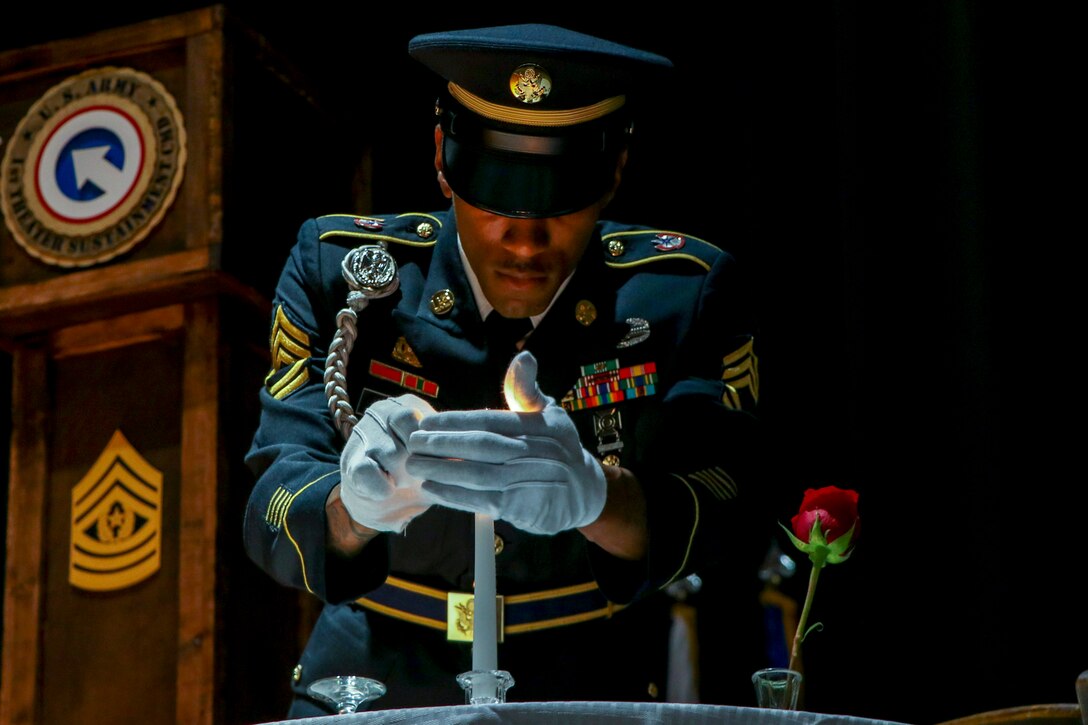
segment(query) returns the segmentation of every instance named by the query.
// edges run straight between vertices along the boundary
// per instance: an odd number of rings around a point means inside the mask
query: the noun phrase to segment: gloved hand
[[[355,426],[341,454],[341,482],[340,497],[350,516],[359,524],[380,531],[402,532],[411,519],[423,512],[433,503],[420,488],[421,479],[412,476],[405,471],[406,444],[411,433],[417,429],[420,421],[435,410],[426,402],[412,393],[378,401],[368,407]]]
[[[522,352],[514,358],[507,375],[507,401],[513,407],[536,408],[531,412],[476,410],[437,413],[422,420],[418,431],[409,436],[407,468],[410,475],[424,479],[422,486],[434,501],[455,509],[488,514],[533,534],[552,534],[590,524],[599,517],[606,500],[606,483],[602,467],[581,445],[574,423],[553,398],[543,395],[536,383],[537,364],[531,353]]]

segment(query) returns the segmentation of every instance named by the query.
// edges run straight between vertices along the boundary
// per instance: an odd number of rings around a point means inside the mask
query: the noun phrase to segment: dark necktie
[[[507,362],[517,351],[516,344],[532,330],[532,323],[530,318],[505,318],[496,311],[492,311],[485,320],[485,328],[487,336],[489,356],[502,358]]]

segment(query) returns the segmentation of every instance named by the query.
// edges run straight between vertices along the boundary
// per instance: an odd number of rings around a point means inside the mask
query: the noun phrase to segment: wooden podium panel
[[[92,722],[101,717],[103,703],[109,703],[109,715],[128,722],[143,722],[148,704],[140,693],[157,693],[157,707],[170,714],[176,710],[177,659],[160,656],[176,649],[179,625],[180,545],[182,466],[182,403],[185,339],[182,308],[174,307],[149,315],[111,320],[116,327],[124,327],[132,335],[112,340],[119,346],[100,350],[101,336],[84,339],[91,330],[70,328],[57,335],[51,352],[49,389],[55,397],[55,416],[49,432],[47,486],[42,539],[45,597],[41,604],[42,620],[63,625],[43,629],[40,654],[44,698],[41,704],[44,722]],[[68,553],[74,490],[117,432],[162,476],[159,506],[161,517],[158,572],[145,580],[118,591],[91,591],[69,585],[69,557],[51,555]],[[154,330],[142,324],[177,322],[176,328]],[[122,459],[115,463],[127,473],[131,463]],[[63,692],[82,693],[84,698],[63,697]]]
[[[366,207],[367,200],[350,197],[358,152],[332,153],[348,127],[320,104],[288,62],[218,6],[0,55],[0,152],[4,152],[0,241],[0,381],[11,401],[4,580],[0,723],[51,722],[246,723],[281,719],[287,711],[290,675],[308,627],[313,604],[279,586],[249,561],[242,548],[242,515],[253,481],[242,460],[258,421],[257,394],[269,365],[267,340],[271,291],[300,221],[319,212]],[[307,140],[303,152],[270,160],[267,150],[282,140],[285,127]]]

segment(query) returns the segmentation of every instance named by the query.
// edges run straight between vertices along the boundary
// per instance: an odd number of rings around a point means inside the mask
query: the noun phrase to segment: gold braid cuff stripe
[[[451,81],[448,85],[451,95],[466,108],[480,115],[493,120],[514,124],[545,127],[559,127],[573,125],[602,118],[625,105],[625,96],[621,95],[609,98],[592,105],[579,108],[560,111],[542,111],[523,109],[516,109],[490,102],[473,94]]]

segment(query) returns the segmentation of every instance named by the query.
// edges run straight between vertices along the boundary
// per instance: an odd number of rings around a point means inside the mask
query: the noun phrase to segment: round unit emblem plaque
[[[172,96],[160,83],[148,75],[132,69],[107,67],[91,70],[69,78],[47,91],[25,114],[6,146],[0,171],[0,201],[6,225],[26,252],[46,263],[64,267],[85,267],[101,263],[131,249],[156,227],[172,203],[183,177],[186,158],[186,136],[183,120]]]

